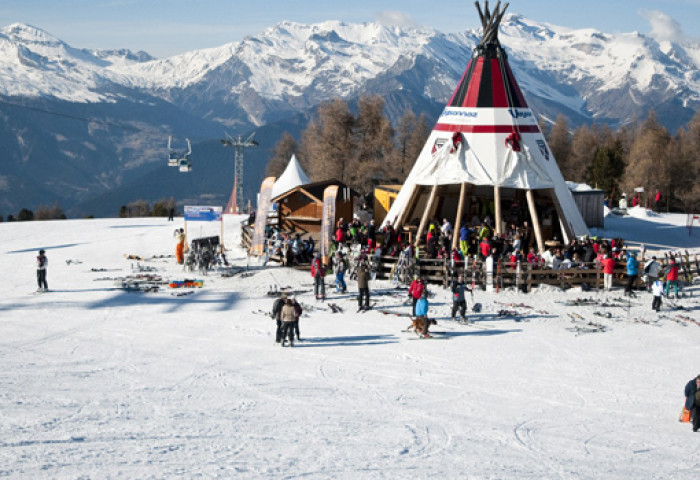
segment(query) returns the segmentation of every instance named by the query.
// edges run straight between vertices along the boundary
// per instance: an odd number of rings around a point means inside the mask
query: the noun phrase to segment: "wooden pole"
[[[432,190],[427,204],[418,229],[416,236],[415,245],[418,246],[420,241],[421,236],[425,228],[433,206],[434,200],[436,196],[438,185],[434,185]]]
[[[473,185],[469,185],[466,192],[467,197],[466,202],[466,211],[467,223],[468,227],[471,227],[471,223],[472,201],[472,195],[474,190],[474,186]]]
[[[557,197],[555,190],[552,189],[551,192],[553,203],[554,203],[558,218],[559,218],[560,228],[563,238],[565,244],[568,244],[575,237],[574,233],[571,229],[567,220],[565,216],[562,208]]]
[[[494,193],[495,227],[495,235],[500,236],[502,232],[501,202],[500,197],[500,186],[494,186]]]
[[[463,210],[466,193],[467,185],[463,182],[460,188],[460,193],[456,219],[454,224],[454,228],[452,246],[453,249],[458,247],[459,243],[460,235],[459,231],[460,231],[462,223]]]
[[[405,222],[407,217],[412,209],[420,192],[420,186],[414,185],[410,194],[409,199],[403,211],[399,215],[395,223],[394,227],[397,232],[402,228]]]
[[[541,230],[534,199],[534,195],[531,189],[526,191],[526,196],[535,234],[539,253],[544,252],[544,244]]]
[[[220,252],[224,252],[225,247],[224,238],[224,223],[223,219],[224,219],[223,215],[221,215],[220,223],[221,229],[221,235],[220,248]]]

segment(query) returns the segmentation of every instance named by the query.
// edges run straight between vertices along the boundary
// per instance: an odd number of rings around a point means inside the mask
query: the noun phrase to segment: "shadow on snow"
[[[68,244],[49,246],[36,247],[25,249],[5,252],[8,254],[12,254],[32,252],[37,252],[42,249],[45,250],[54,250],[58,249],[69,248],[80,245],[83,245],[83,243],[72,243]]]
[[[240,298],[238,292],[230,292],[226,293],[198,291],[182,296],[162,293],[130,292],[114,288],[96,288],[94,289],[54,290],[44,294],[37,294],[35,298],[45,298],[50,299],[53,292],[72,293],[97,292],[102,291],[118,293],[111,296],[94,301],[82,302],[63,299],[62,301],[51,300],[51,308],[82,308],[88,310],[98,310],[103,308],[149,306],[164,306],[164,313],[170,313],[189,306],[210,306],[211,310],[224,311],[232,310]],[[28,309],[46,309],[46,302],[29,302],[27,303],[11,303],[0,305],[0,311]]]

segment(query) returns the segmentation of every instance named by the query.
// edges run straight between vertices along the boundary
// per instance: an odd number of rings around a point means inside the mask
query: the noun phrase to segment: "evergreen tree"
[[[18,214],[17,219],[19,221],[30,221],[34,220],[34,212],[26,208],[22,208]]]
[[[590,182],[597,188],[601,189],[605,192],[606,196],[610,195],[618,183],[624,170],[622,144],[620,140],[616,140],[612,145],[607,146],[597,149],[590,172]]]

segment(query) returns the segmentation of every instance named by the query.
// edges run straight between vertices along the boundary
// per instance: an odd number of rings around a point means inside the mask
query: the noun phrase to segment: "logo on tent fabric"
[[[434,154],[449,140],[445,138],[436,138],[436,139],[432,148],[431,153],[432,154]]]
[[[519,110],[513,108],[509,108],[508,110],[510,114],[514,119],[523,118],[529,118],[533,116],[532,112],[530,111],[517,111]]]
[[[453,116],[471,118],[478,118],[478,112],[473,111],[459,110],[451,110],[447,111],[447,110],[442,113],[441,117]]]
[[[549,160],[549,152],[546,144],[544,140],[536,140],[536,142],[538,146],[541,153],[548,162]]]

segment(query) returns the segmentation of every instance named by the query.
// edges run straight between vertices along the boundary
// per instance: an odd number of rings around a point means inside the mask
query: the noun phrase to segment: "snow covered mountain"
[[[190,112],[229,125],[261,125],[313,107],[322,101],[337,96],[344,98],[388,88],[409,88],[411,92],[442,104],[453,90],[480,35],[477,31],[446,35],[431,29],[410,29],[384,26],[376,23],[352,24],[331,21],[312,25],[284,22],[242,41],[156,61],[142,51],[135,54],[127,50],[114,52],[77,50],[38,28],[17,24],[0,30],[0,93],[7,96],[45,96],[75,102],[116,102],[123,88],[162,98]],[[500,37],[523,89],[532,102],[548,111],[570,113],[574,123],[600,118],[616,123],[644,115],[651,107],[657,111],[671,130],[700,105],[700,44],[660,42],[638,33],[608,34],[589,29],[577,30],[540,23],[512,14],[502,22]]]
[[[18,201],[32,202],[45,197],[48,204],[57,199],[67,206],[95,197],[141,175],[161,161],[163,140],[169,133],[209,141],[222,135],[224,130],[243,132],[306,116],[321,102],[338,96],[350,100],[362,94],[381,94],[386,100],[388,113],[395,120],[407,106],[434,119],[454,89],[480,36],[478,30],[448,35],[431,29],[389,27],[375,23],[351,24],[332,21],[311,25],[283,22],[243,41],[158,60],[143,52],[76,49],[38,28],[17,24],[0,29],[0,132],[8,160],[0,168],[0,209],[16,208]],[[561,112],[575,125],[599,120],[616,125],[647,114],[652,107],[663,124],[673,131],[687,122],[700,105],[700,44],[662,42],[638,33],[609,34],[591,30],[574,30],[533,21],[513,14],[502,22],[500,37],[521,86],[534,111],[552,120]],[[245,184],[258,185],[265,159],[261,157],[246,170]],[[49,189],[44,178],[26,178],[35,172],[39,163],[46,178],[63,177]],[[81,179],[78,185],[63,173],[65,162],[73,166]],[[75,123],[79,118],[90,118],[87,129]],[[52,111],[58,115],[39,121],[43,111]],[[25,196],[12,192],[14,185],[23,185]],[[228,196],[229,184],[220,193]]]

